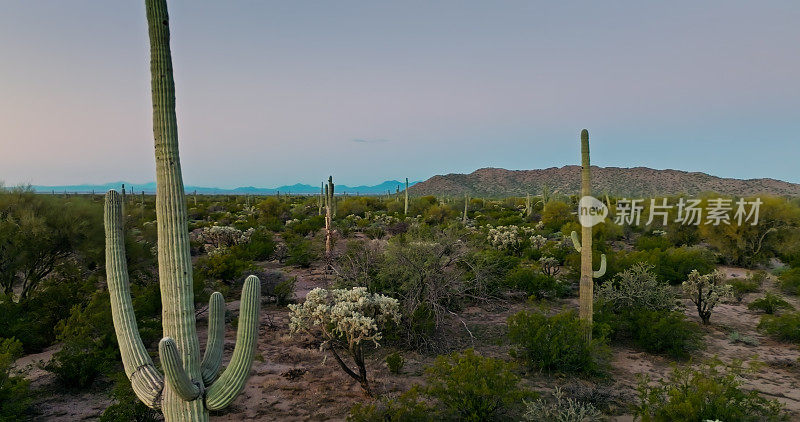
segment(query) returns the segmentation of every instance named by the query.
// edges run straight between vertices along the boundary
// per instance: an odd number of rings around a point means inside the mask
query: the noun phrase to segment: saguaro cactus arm
[[[259,320],[261,293],[260,279],[251,275],[245,281],[242,293],[236,343],[231,361],[218,380],[211,385],[206,394],[205,402],[207,410],[216,410],[224,408],[230,404],[243,388],[248,377],[253,359],[259,327]]]
[[[153,362],[143,344],[139,334],[131,298],[129,278],[125,256],[122,216],[122,198],[116,191],[110,190],[105,196],[104,217],[106,244],[106,272],[114,326],[126,375],[131,381],[133,390],[139,399],[149,407],[156,409],[160,408],[161,396],[165,380],[155,367]]]
[[[194,383],[184,370],[178,350],[174,340],[169,337],[165,337],[159,343],[159,351],[161,363],[164,370],[166,380],[171,389],[180,397],[184,400],[191,401],[195,399],[202,393],[199,385]]]
[[[208,339],[205,351],[201,365],[201,373],[204,384],[209,385],[217,378],[221,366],[223,351],[225,328],[224,324],[225,314],[225,305],[223,295],[218,292],[214,292],[211,296],[209,302],[209,314]]]
[[[606,255],[601,253],[601,259],[600,268],[593,272],[593,278],[599,278],[605,275],[606,270],[607,266]],[[576,231],[571,231],[571,238],[573,245],[577,252],[581,252],[581,244],[578,235]]]

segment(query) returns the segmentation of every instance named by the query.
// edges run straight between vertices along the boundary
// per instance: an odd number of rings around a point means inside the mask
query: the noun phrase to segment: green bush
[[[264,261],[270,259],[275,249],[276,244],[273,238],[273,233],[261,227],[255,230],[251,235],[248,243],[240,245],[235,248],[243,259],[255,261]]]
[[[510,287],[523,291],[537,299],[557,297],[563,297],[570,291],[567,285],[560,283],[553,277],[539,272],[527,267],[518,267],[507,274],[505,278],[505,284]]]
[[[768,292],[763,297],[755,300],[748,305],[748,309],[753,310],[760,310],[768,314],[774,314],[779,309],[793,309],[792,305],[778,295]]]
[[[202,281],[216,280],[230,283],[236,280],[245,273],[254,269],[252,262],[244,259],[231,251],[201,257],[196,261],[194,273],[196,278]]]
[[[698,246],[688,247],[682,246],[669,248],[664,250],[658,248],[650,250],[627,252],[623,251],[612,253],[607,253],[608,261],[608,269],[606,277],[611,277],[637,263],[643,262],[652,265],[654,273],[658,279],[673,285],[683,282],[691,271],[696,269],[701,273],[707,273],[713,271],[716,266],[716,257],[709,249]]]
[[[589,327],[580,320],[575,311],[565,311],[549,317],[542,312],[522,311],[508,318],[509,338],[520,349],[512,351],[514,355],[524,360],[529,366],[544,370],[595,375],[601,374],[605,371],[610,354],[605,338],[601,336],[595,336],[589,341],[585,335]]]
[[[658,354],[665,354],[676,359],[687,359],[695,350],[702,348],[702,332],[697,324],[687,320],[684,312],[672,311],[659,311],[639,310],[629,314],[628,318],[630,333],[635,345],[648,352]]]
[[[111,404],[103,413],[100,418],[100,422],[126,422],[130,421],[143,422],[156,422],[162,420],[158,411],[149,408],[137,398],[131,386],[130,380],[125,376],[124,372],[118,372],[114,377],[115,382],[111,395],[114,399],[116,403]]]
[[[783,272],[779,277],[780,286],[786,293],[794,295],[800,295],[800,267],[792,268]]]
[[[506,418],[528,393],[518,387],[519,379],[512,371],[512,365],[502,360],[479,355],[471,349],[449,355],[437,357],[433,365],[426,369],[425,375],[427,384],[424,393],[442,405],[448,414],[461,421],[483,421],[492,420],[504,414]]]
[[[603,303],[605,307],[613,312],[619,312],[635,310],[670,311],[676,307],[677,297],[672,288],[664,282],[659,281],[656,275],[652,271],[654,266],[644,263],[637,263],[620,273],[611,281],[604,283],[597,291],[597,300]]]
[[[298,236],[286,236],[285,239],[287,246],[287,253],[288,255],[286,263],[290,265],[295,265],[304,268],[308,268],[312,262],[316,257],[312,249],[310,241]]]
[[[636,250],[642,251],[656,249],[665,250],[673,246],[672,242],[666,237],[662,236],[641,236],[636,240],[635,245]]]
[[[420,395],[417,388],[413,388],[395,398],[384,398],[376,403],[358,403],[352,407],[350,413],[347,418],[347,422],[425,422],[442,420],[443,415],[441,415],[430,405],[426,402],[420,399]]]
[[[763,315],[759,324],[758,328],[773,337],[779,340],[800,344],[800,312],[794,312],[781,315]]]
[[[29,385],[29,381],[21,376],[11,375],[10,371],[15,360],[22,356],[23,350],[22,343],[13,338],[0,338],[0,422],[23,420],[26,412],[30,403]]]
[[[390,372],[395,374],[399,374],[403,367],[405,362],[403,356],[398,352],[396,351],[386,356],[386,360],[387,366]]]
[[[767,421],[787,419],[787,415],[783,412],[781,404],[776,400],[768,400],[762,397],[755,391],[746,391],[741,388],[742,382],[741,376],[748,371],[737,360],[728,366],[716,359],[696,369],[685,367],[676,367],[666,380],[662,380],[653,386],[649,377],[640,375],[637,389],[639,394],[639,404],[636,408],[636,413],[644,421],[704,421],[708,420],[735,421]]]
[[[753,293],[758,291],[760,287],[758,283],[749,278],[741,279],[737,278],[729,281],[728,282],[732,289],[733,296],[737,303],[740,303],[743,299],[744,295],[748,293]]]

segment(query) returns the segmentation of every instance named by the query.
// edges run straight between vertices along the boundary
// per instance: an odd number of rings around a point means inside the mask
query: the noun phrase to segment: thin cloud
[[[365,144],[378,143],[385,143],[390,141],[386,139],[364,139],[360,138],[358,139],[352,139],[352,142]]]

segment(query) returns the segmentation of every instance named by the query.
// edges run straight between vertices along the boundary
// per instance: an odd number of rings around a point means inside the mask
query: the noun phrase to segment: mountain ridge
[[[693,195],[705,192],[713,192],[727,195],[750,196],[764,194],[800,197],[800,185],[771,178],[741,179],[719,177],[700,172],[692,172],[670,169],[659,170],[646,167],[604,167],[592,166],[592,192],[620,196],[643,196],[688,194]],[[529,193],[537,195],[546,187],[553,193],[572,195],[580,193],[580,165],[528,170],[511,170],[489,167],[478,169],[469,174],[455,173],[434,176],[423,182],[414,185],[409,191],[412,195],[479,196],[523,196]]]
[[[273,195],[278,193],[301,194],[318,194],[321,186],[315,186],[299,183],[291,185],[286,185],[273,188],[261,188],[250,186],[231,188],[223,188],[188,185],[184,187],[187,194],[195,192],[199,194],[235,194],[242,195],[246,194],[259,195]],[[156,182],[150,182],[143,184],[134,184],[123,181],[98,184],[56,185],[52,186],[40,185],[31,186],[37,193],[61,193],[65,191],[71,193],[103,193],[111,189],[121,190],[123,183],[127,192],[154,194],[156,189]],[[362,185],[356,186],[336,185],[336,192],[343,194],[362,194],[375,195],[386,194],[387,190],[394,194],[399,185],[402,192],[405,183],[394,180],[388,180],[376,185]],[[409,182],[409,187],[420,182]]]

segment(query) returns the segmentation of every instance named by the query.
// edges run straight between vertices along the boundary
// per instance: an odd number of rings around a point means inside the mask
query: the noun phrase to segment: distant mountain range
[[[704,192],[746,196],[764,194],[783,196],[800,196],[800,185],[768,178],[744,180],[712,176],[704,173],[673,170],[659,170],[643,167],[628,168],[592,166],[592,190],[598,194],[634,197],[651,197],[655,195],[697,194]],[[410,188],[409,193],[415,195],[431,195],[462,196],[466,194],[474,196],[523,196],[527,194],[539,195],[545,187],[551,192],[569,195],[578,194],[580,190],[580,166],[573,166],[536,170],[509,170],[498,168],[483,168],[468,174],[451,174],[435,176]]]
[[[210,195],[214,194],[253,195],[273,195],[278,193],[301,194],[316,194],[320,193],[320,187],[297,183],[293,185],[282,186],[275,188],[239,187],[231,189],[186,185],[185,190],[187,194],[195,191],[199,194]],[[155,194],[156,186],[155,182],[143,184],[134,184],[122,181],[95,185],[91,184],[77,185],[45,186],[36,185],[32,186],[35,191],[41,193],[61,193],[65,192],[74,193],[103,193],[111,189],[121,190],[123,183],[127,192],[141,193],[143,191],[147,194]],[[361,195],[375,195],[384,194],[388,192],[395,193],[397,188],[404,189],[404,182],[392,180],[371,186],[357,186],[335,185],[336,194]],[[409,182],[410,187],[419,182]]]

